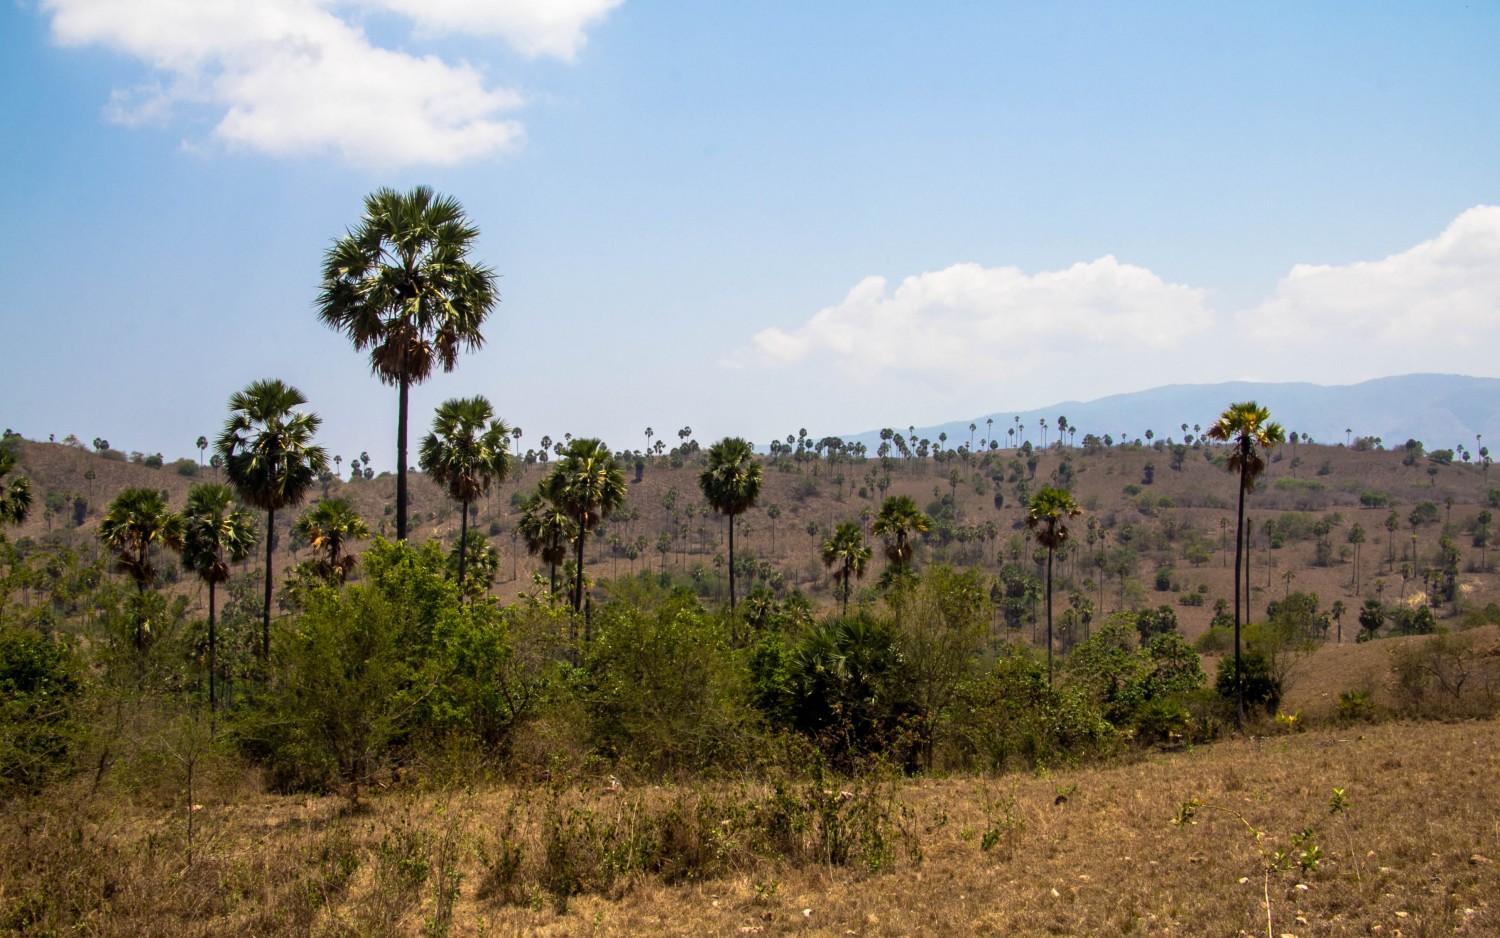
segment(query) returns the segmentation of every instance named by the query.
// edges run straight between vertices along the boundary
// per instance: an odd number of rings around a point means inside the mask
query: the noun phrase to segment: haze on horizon
[[[701,442],[736,433],[761,443],[805,426],[816,435],[945,422],[1170,384],[1249,379],[1337,384],[1415,372],[1500,376],[1500,6],[1265,3],[1238,9],[1173,3],[965,4],[737,8],[615,0],[224,0],[187,6],[166,0],[29,0],[0,7],[0,163],[10,183],[0,193],[0,271],[7,366],[0,374],[0,423],[33,438],[106,435],[117,447],[182,456],[223,424],[227,396],[255,378],[277,376],[301,388],[325,420],[321,440],[335,453],[371,452],[377,469],[393,464],[395,396],[313,311],[323,249],[357,221],[365,193],[426,183],[460,200],[483,230],[479,258],[503,274],[484,349],[413,393],[414,429],[444,397],[482,393],[527,436],[596,435],[623,449],[690,425]]]

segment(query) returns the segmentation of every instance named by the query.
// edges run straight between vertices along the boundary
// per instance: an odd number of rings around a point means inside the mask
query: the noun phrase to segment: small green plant
[[[1294,863],[1301,874],[1308,875],[1316,872],[1325,857],[1317,841],[1318,833],[1313,825],[1305,826],[1282,845],[1267,844],[1264,830],[1255,827],[1244,814],[1232,808],[1206,803],[1193,796],[1181,803],[1171,822],[1174,826],[1183,827],[1195,824],[1199,812],[1205,809],[1219,810],[1239,820],[1251,835],[1262,858],[1263,893],[1266,912],[1267,935],[1274,934],[1270,886],[1271,874],[1290,870]],[[1330,817],[1343,814],[1350,808],[1350,802],[1344,788],[1333,788],[1327,813]]]
[[[985,819],[985,826],[980,836],[980,849],[987,853],[998,849],[997,856],[1005,861],[1013,857],[1021,834],[1026,826],[1026,820],[1017,812],[1018,798],[1015,790],[1007,795],[992,797],[986,789],[980,789],[979,800]],[[1058,795],[1065,801],[1065,795]]]

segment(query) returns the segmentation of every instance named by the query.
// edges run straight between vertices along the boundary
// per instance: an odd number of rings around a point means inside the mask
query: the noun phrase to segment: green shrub
[[[682,590],[667,596],[654,595],[642,586],[640,593],[608,602],[594,614],[594,633],[574,683],[589,715],[593,742],[599,754],[651,773],[682,771],[733,771],[742,767],[753,751],[754,722],[749,713],[750,689],[723,621],[705,611],[694,597]]]
[[[1247,710],[1258,709],[1269,715],[1275,713],[1281,701],[1283,690],[1281,680],[1275,676],[1268,656],[1258,649],[1244,649],[1241,656],[1244,687],[1244,697]],[[1221,659],[1218,666],[1215,683],[1215,691],[1228,708],[1233,709],[1236,704],[1235,669],[1235,657],[1231,654]]]
[[[0,797],[22,791],[33,791],[69,767],[71,751],[80,731],[73,711],[83,687],[83,668],[71,645],[51,640],[27,629],[0,625]]]

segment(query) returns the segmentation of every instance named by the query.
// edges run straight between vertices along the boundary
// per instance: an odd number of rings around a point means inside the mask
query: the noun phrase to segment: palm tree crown
[[[269,628],[272,590],[272,553],[275,541],[274,515],[278,509],[299,503],[322,472],[326,471],[326,451],[312,442],[321,421],[315,414],[295,409],[308,402],[301,392],[277,379],[255,381],[229,399],[230,417],[215,444],[216,454],[222,458],[227,476],[243,501],[266,512],[266,559],[263,616],[262,655],[269,657]]]
[[[1241,573],[1244,567],[1245,496],[1254,489],[1255,480],[1266,468],[1264,453],[1285,441],[1285,433],[1281,425],[1270,421],[1269,410],[1252,401],[1230,405],[1208,429],[1205,435],[1210,439],[1233,444],[1225,468],[1239,474],[1234,599],[1236,697],[1237,701],[1237,726],[1243,728],[1245,712],[1241,647],[1242,610],[1241,601]]]
[[[549,566],[551,592],[556,592],[556,570],[566,559],[568,546],[574,541],[577,529],[571,518],[545,497],[545,480],[537,492],[527,497],[521,506],[522,512],[518,522],[518,530],[526,544],[528,553],[540,556]]]
[[[492,404],[481,395],[470,398],[454,398],[443,403],[437,410],[430,433],[421,442],[419,449],[419,465],[461,505],[461,523],[457,569],[458,583],[464,583],[468,538],[468,505],[486,494],[494,482],[502,481],[508,476],[512,463],[509,447],[511,429],[505,422],[495,419]]]
[[[181,550],[183,543],[183,518],[168,508],[166,499],[160,490],[141,487],[126,487],[112,500],[98,528],[98,539],[116,553],[116,569],[132,578],[139,590],[143,591],[154,584],[158,574],[153,562],[153,551],[162,548]]]
[[[825,566],[834,570],[835,579],[839,581],[844,613],[846,614],[852,586],[850,578],[862,578],[867,564],[872,555],[870,548],[864,545],[864,534],[858,522],[845,521],[840,523],[821,549],[821,558]]]
[[[19,524],[25,520],[32,502],[32,495],[29,480],[21,475],[7,480],[6,476],[14,470],[16,458],[12,452],[0,451],[0,523]]]
[[[183,518],[169,510],[165,496],[159,490],[141,487],[126,487],[112,500],[96,532],[100,541],[116,553],[116,569],[133,578],[139,594],[143,594],[155,582],[157,573],[153,560],[153,552],[162,548],[180,550],[183,545]],[[144,611],[139,611],[134,642],[137,651],[145,649],[147,630]]]
[[[1069,490],[1045,485],[1032,496],[1027,508],[1026,523],[1028,528],[1048,553],[1046,589],[1047,639],[1048,675],[1050,685],[1053,668],[1053,627],[1052,604],[1053,561],[1055,553],[1068,539],[1070,533],[1066,523],[1068,519],[1082,513]]]
[[[623,473],[616,463],[610,450],[602,441],[592,438],[575,438],[567,445],[561,458],[543,483],[546,498],[564,512],[575,523],[576,579],[574,587],[574,610],[582,609],[583,589],[584,545],[587,532],[595,528],[625,502],[626,488]]]
[[[323,498],[300,516],[295,523],[295,530],[306,539],[318,556],[313,567],[318,574],[333,583],[343,583],[357,563],[357,558],[345,550],[347,541],[369,538],[370,532],[367,524],[346,498]]]
[[[476,349],[484,342],[480,327],[498,300],[495,271],[468,259],[479,233],[455,198],[436,195],[429,187],[419,186],[404,194],[385,187],[367,196],[362,223],[326,251],[318,310],[321,321],[347,335],[357,351],[369,350],[372,370],[382,382],[398,386],[396,538],[405,539],[407,531],[407,414],[409,385],[427,380],[435,364],[452,372],[460,351]]]
[[[902,568],[909,566],[914,555],[914,549],[910,541],[911,533],[924,533],[930,528],[931,519],[921,511],[914,499],[907,495],[890,496],[884,501],[872,527],[872,533],[886,540],[885,552],[892,565]]]
[[[755,460],[752,445],[742,438],[727,437],[708,447],[707,464],[699,479],[700,486],[709,505],[718,513],[729,518],[729,536],[728,540],[730,607],[732,612],[735,605],[734,528],[735,518],[753,507],[759,496],[763,479],[762,466]]]

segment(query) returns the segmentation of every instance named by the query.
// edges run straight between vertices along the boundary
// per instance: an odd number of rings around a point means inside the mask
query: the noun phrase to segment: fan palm
[[[447,568],[460,587],[461,594],[469,598],[483,597],[493,584],[499,565],[499,554],[480,531],[468,531],[461,545],[454,548],[447,556]],[[457,576],[461,552],[467,559],[467,573],[461,577]]]
[[[544,496],[545,480],[539,492],[531,495],[522,503],[522,513],[518,523],[518,531],[525,541],[529,555],[539,555],[549,566],[550,591],[556,593],[557,567],[566,560],[568,547],[574,539],[577,527],[569,516]]]
[[[295,530],[304,538],[318,555],[314,563],[314,570],[330,583],[343,584],[357,563],[357,557],[345,551],[347,541],[368,538],[371,533],[366,523],[346,498],[323,498],[300,516],[295,523]]]
[[[159,490],[141,487],[126,487],[111,501],[98,529],[97,536],[102,543],[116,554],[116,569],[132,578],[141,596],[155,583],[157,572],[153,559],[153,552],[160,549],[182,550],[184,524],[181,516],[169,510],[165,496]],[[148,626],[142,615],[137,617],[135,644],[136,650],[144,650]]]
[[[705,498],[714,511],[728,517],[729,598],[731,613],[735,606],[734,530],[736,517],[754,506],[760,493],[763,477],[762,466],[755,460],[752,445],[742,438],[727,437],[709,447],[707,454],[707,466],[700,475],[699,482]]]
[[[1026,524],[1041,545],[1047,549],[1046,598],[1048,678],[1051,684],[1053,673],[1053,564],[1055,553],[1070,538],[1066,520],[1082,513],[1068,490],[1059,487],[1045,486],[1032,495],[1027,507]]]
[[[25,520],[32,502],[32,495],[29,480],[22,476],[16,476],[7,481],[6,477],[15,469],[16,455],[7,451],[0,451],[0,523],[20,524]]]
[[[261,655],[269,659],[272,586],[272,553],[275,541],[274,515],[277,510],[300,503],[310,487],[326,469],[327,459],[324,449],[312,442],[321,421],[315,414],[295,409],[308,402],[297,389],[275,379],[255,381],[229,399],[230,416],[215,443],[216,452],[223,460],[227,475],[243,502],[266,512],[266,555]]]
[[[189,491],[184,516],[182,559],[184,567],[197,575],[208,586],[208,663],[210,708],[216,707],[217,696],[216,679],[217,673],[216,586],[228,580],[231,563],[244,561],[257,542],[258,536],[249,513],[234,506],[232,489],[224,484],[206,483],[193,486]]]
[[[1284,428],[1270,420],[1269,410],[1251,401],[1232,404],[1205,433],[1212,440],[1232,443],[1226,466],[1228,471],[1237,473],[1239,482],[1235,566],[1234,609],[1236,712],[1237,727],[1242,728],[1245,714],[1243,671],[1241,653],[1242,612],[1241,607],[1241,572],[1244,566],[1245,496],[1254,489],[1255,480],[1266,468],[1265,453],[1285,441]]]
[[[381,381],[398,387],[396,539],[407,537],[407,442],[409,386],[427,380],[435,364],[452,372],[460,351],[477,349],[482,343],[481,325],[497,301],[494,270],[470,261],[468,254],[480,234],[457,201],[421,185],[404,194],[384,187],[365,198],[365,213],[359,226],[334,242],[325,254],[322,286],[318,302],[319,319],[348,336],[357,351],[369,350],[372,370]]]
[[[852,520],[839,523],[832,536],[822,545],[821,558],[825,566],[834,571],[835,578],[840,584],[839,590],[843,604],[843,613],[847,615],[849,599],[852,591],[852,578],[862,578],[866,566],[873,553],[864,543],[864,535],[860,525]]]
[[[437,410],[430,433],[422,440],[419,449],[419,465],[461,505],[461,524],[458,548],[457,578],[461,586],[464,582],[468,535],[469,504],[487,494],[492,484],[504,480],[512,467],[509,445],[511,431],[505,422],[494,418],[493,406],[482,395],[469,398],[455,398],[444,402]]]
[[[911,533],[924,533],[930,528],[931,519],[921,511],[914,499],[906,495],[890,496],[884,501],[872,527],[872,532],[886,541],[885,552],[892,565],[903,570],[909,567],[914,555],[914,548],[910,540]]]
[[[570,441],[561,458],[543,483],[547,499],[564,512],[576,526],[575,538],[576,578],[574,585],[573,605],[576,613],[582,609],[584,574],[584,549],[586,535],[624,503],[626,490],[623,472],[616,463],[610,450],[602,441],[594,438],[578,438]]]

